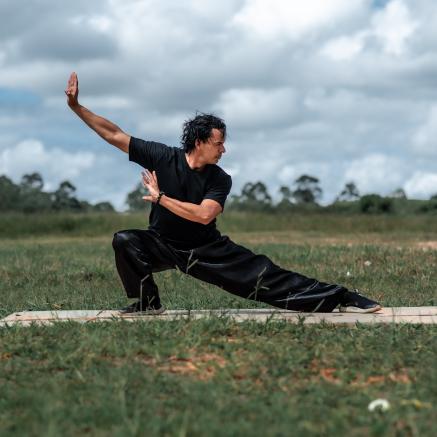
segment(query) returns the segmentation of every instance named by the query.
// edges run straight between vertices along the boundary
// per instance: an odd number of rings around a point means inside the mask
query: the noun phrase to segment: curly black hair
[[[226,125],[222,119],[212,114],[196,113],[195,117],[184,122],[181,140],[182,147],[186,153],[190,153],[195,147],[195,142],[197,139],[203,142],[209,139],[213,128],[220,130],[223,135],[223,139],[226,139]]]

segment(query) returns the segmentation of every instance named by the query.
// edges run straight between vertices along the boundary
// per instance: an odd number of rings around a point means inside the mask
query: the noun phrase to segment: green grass
[[[90,325],[64,323],[50,326],[0,328],[0,435],[185,435],[342,435],[363,436],[432,435],[436,418],[437,384],[435,336],[437,332],[435,326],[390,325],[349,327],[294,325],[278,322],[237,324],[225,318],[202,320],[97,323]],[[437,226],[426,217],[343,217],[312,215],[281,218],[273,229],[271,216],[236,214],[222,217],[222,228],[237,242],[266,255],[280,265],[320,279],[363,289],[369,296],[393,306],[437,305],[436,250],[421,244],[437,241]],[[121,228],[142,227],[139,216],[109,215],[96,216],[84,225],[76,215],[64,217],[79,225],[62,234],[49,218],[46,224],[42,218],[27,219],[30,231],[0,241],[0,259],[1,317],[16,311],[58,309],[100,309],[117,308],[127,302],[115,269],[111,244],[112,232]],[[239,298],[171,269],[155,275],[163,303],[169,308],[248,308],[267,306]],[[392,408],[385,413],[370,413],[366,406],[375,398],[388,398]],[[17,216],[14,230],[23,229],[22,216]],[[99,222],[98,234],[91,238]]]
[[[96,239],[85,239],[26,241],[4,241],[0,250],[0,281],[2,288],[0,316],[4,316],[12,312],[26,310],[66,309],[100,309],[117,308],[126,302],[114,264],[111,237],[106,240]],[[436,292],[437,279],[435,251],[388,245],[295,245],[275,243],[263,243],[246,245],[256,252],[266,254],[277,264],[319,279],[365,290],[368,295],[383,302],[387,306],[406,306],[437,305]],[[227,293],[214,286],[196,280],[176,270],[169,270],[155,275],[164,304],[171,309],[181,308],[262,307],[267,305],[246,300]]]
[[[335,435],[360,436],[431,435],[435,424],[436,374],[435,329],[424,326],[384,326],[345,328],[324,325],[316,326],[292,325],[280,322],[260,324],[252,322],[239,325],[223,318],[197,321],[149,322],[119,322],[85,325],[66,323],[50,327],[13,328],[0,330],[1,359],[0,435],[185,435],[240,436]],[[367,411],[368,402],[381,397],[390,401],[391,409],[385,413]]]
[[[366,215],[359,214],[348,215],[325,212],[300,214],[291,212],[287,213],[270,213],[226,211],[218,217],[218,225],[223,233],[270,231],[310,232],[327,235],[352,235],[373,233],[380,234],[385,234],[394,238],[404,237],[427,238],[432,237],[437,239],[437,221],[434,215]],[[120,229],[141,228],[147,227],[148,219],[148,212],[131,214],[111,213],[63,213],[41,214],[3,213],[0,216],[0,239],[15,239],[46,236],[62,236],[83,237],[108,236]]]

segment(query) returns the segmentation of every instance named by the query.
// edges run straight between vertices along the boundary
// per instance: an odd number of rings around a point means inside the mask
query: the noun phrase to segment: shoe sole
[[[373,313],[378,311],[382,309],[383,308],[379,305],[377,306],[365,309],[357,307],[349,306],[348,307],[342,306],[339,307],[339,311],[345,313],[360,313],[364,314],[367,313]]]
[[[157,315],[161,314],[166,311],[166,307],[162,306],[158,309],[152,309],[154,310],[149,309],[141,311],[130,312],[126,312],[120,311],[118,312],[122,315],[136,316],[151,315]]]

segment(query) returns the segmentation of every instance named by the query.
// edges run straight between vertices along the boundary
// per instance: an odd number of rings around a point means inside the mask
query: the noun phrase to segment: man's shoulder
[[[232,185],[232,177],[222,168],[215,164],[211,164],[211,168],[210,172],[211,178],[214,182],[212,183],[217,184],[223,185],[229,188],[230,189]]]
[[[156,164],[157,160],[168,158],[174,155],[176,148],[167,145],[161,142],[149,140],[145,140],[137,137],[132,136],[130,140],[129,147],[129,157],[131,161],[137,161],[146,157],[152,157]]]
[[[130,145],[133,145],[141,147],[152,147],[164,149],[173,149],[173,147],[171,147],[164,143],[158,141],[150,140],[145,140],[137,137],[131,136],[130,141]]]
[[[218,177],[225,179],[232,180],[231,176],[222,168],[219,166],[215,164],[211,164],[211,169],[212,167],[211,173]]]

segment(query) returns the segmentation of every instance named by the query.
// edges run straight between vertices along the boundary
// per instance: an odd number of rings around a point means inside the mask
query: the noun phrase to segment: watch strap
[[[157,199],[156,204],[159,204],[161,198],[165,193],[166,192],[160,191]]]

